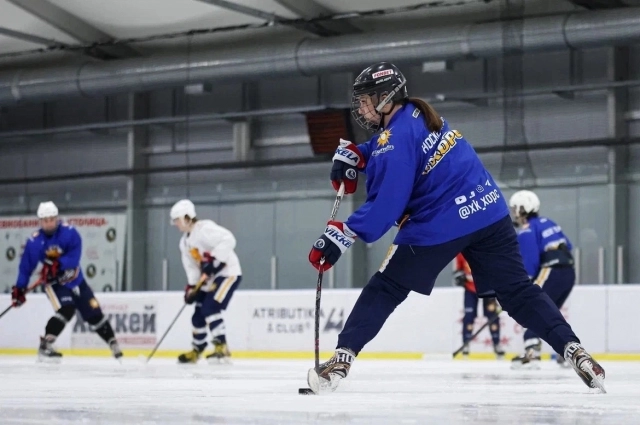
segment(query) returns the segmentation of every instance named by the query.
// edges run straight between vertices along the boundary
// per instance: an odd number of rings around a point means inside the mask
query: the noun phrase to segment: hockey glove
[[[351,194],[355,192],[357,188],[358,178],[358,170],[364,169],[365,165],[365,160],[360,151],[352,142],[340,139],[340,143],[333,157],[333,163],[330,176],[333,188],[338,191],[343,180],[345,184],[345,194]]]
[[[356,234],[349,229],[347,225],[341,222],[333,221],[329,221],[324,233],[314,244],[309,254],[309,261],[316,269],[325,271],[331,268],[338,260],[343,253],[355,242]],[[324,263],[321,265],[321,258],[324,258]]]
[[[59,262],[56,260],[54,260],[47,258],[43,260],[43,267],[41,271],[41,277],[43,281],[47,284],[55,284],[59,282],[58,278],[59,270]]]
[[[195,285],[191,285],[187,284],[185,287],[185,291],[184,298],[185,303],[190,305],[191,303],[192,305],[195,300],[198,292],[199,291],[195,290]]]
[[[454,285],[464,287],[466,283],[466,276],[463,270],[458,270],[453,273]]]
[[[204,253],[203,258],[200,265],[201,269],[201,273],[205,274],[209,277],[213,276],[220,272],[226,265],[225,263],[219,261],[214,257],[207,253]]]
[[[26,292],[25,288],[20,288],[16,286],[13,286],[12,289],[11,293],[12,299],[12,306],[15,307],[19,307],[26,302],[26,298],[25,294]]]

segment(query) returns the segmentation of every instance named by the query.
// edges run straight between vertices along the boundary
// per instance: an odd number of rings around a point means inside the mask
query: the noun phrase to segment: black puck
[[[299,388],[298,393],[298,394],[305,395],[311,395],[316,394],[309,388]]]

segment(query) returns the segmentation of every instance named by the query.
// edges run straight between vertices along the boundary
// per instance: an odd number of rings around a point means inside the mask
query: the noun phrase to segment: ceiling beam
[[[274,0],[279,4],[300,17],[304,19],[312,19],[324,16],[328,16],[334,14],[335,12],[314,0]],[[359,33],[362,31],[353,25],[346,19],[341,19],[339,20],[330,20],[324,21],[318,25],[320,25],[328,30],[335,32],[341,35]]]
[[[0,27],[0,34],[8,37],[36,44],[44,45],[48,47],[64,47],[69,45],[57,41],[53,39],[49,39],[35,35],[22,32],[3,27]]]
[[[273,13],[265,12],[261,10],[246,6],[227,0],[196,0],[198,1],[225,9],[270,22],[274,24],[280,24],[290,26],[300,30],[314,34],[323,37],[325,36],[338,35],[336,32],[330,31],[315,23],[295,22],[291,22],[286,18]]]
[[[81,43],[86,44],[105,42],[113,40],[113,37],[54,4],[46,0],[6,0],[13,4],[70,36]],[[90,49],[84,53],[103,59],[120,58],[140,56],[139,52],[128,46],[123,45],[105,46],[101,46]]]
[[[603,9],[615,8],[629,6],[620,0],[570,0],[570,2],[578,6],[580,6],[590,10]]]

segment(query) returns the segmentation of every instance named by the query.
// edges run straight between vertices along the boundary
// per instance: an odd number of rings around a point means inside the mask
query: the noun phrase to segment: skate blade
[[[514,370],[540,370],[540,366],[539,362],[535,361],[534,362],[530,362],[525,364],[514,362],[511,365],[511,369]]]
[[[592,388],[599,390],[603,394],[607,394],[606,390],[604,386],[604,382],[603,378],[599,377],[593,370],[591,363],[585,360],[583,368],[581,367],[583,371],[587,373],[591,378]]]
[[[38,356],[37,361],[37,362],[41,363],[50,364],[60,364],[62,359],[61,357],[54,357]]]
[[[308,384],[310,389],[312,390],[314,394],[319,394],[320,390],[320,378],[314,368],[310,368],[308,372],[307,381]]]
[[[208,364],[212,365],[221,366],[228,366],[233,365],[233,364],[230,358],[225,358],[221,359],[217,358],[210,358],[212,359],[207,359]]]
[[[342,378],[337,376],[334,374],[330,374],[330,380],[320,377],[317,373],[314,368],[310,368],[308,373],[307,381],[310,388],[315,394],[321,394],[330,392],[334,392],[337,388]]]

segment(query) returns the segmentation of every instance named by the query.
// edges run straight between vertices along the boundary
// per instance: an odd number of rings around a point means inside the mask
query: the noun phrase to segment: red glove
[[[11,293],[12,297],[12,306],[15,307],[19,307],[26,302],[26,295],[25,297],[26,290],[23,288],[18,288],[17,286],[13,286],[12,289]]]
[[[58,283],[59,265],[58,261],[47,258],[43,262],[43,266],[41,272],[41,280],[48,284],[53,284]]]
[[[344,181],[345,185],[345,194],[350,194],[355,192],[357,188],[358,178],[358,170],[364,169],[365,165],[365,159],[357,147],[352,142],[340,139],[340,143],[334,155],[330,178],[335,191],[339,190],[341,182]]]
[[[355,242],[356,234],[351,231],[345,223],[334,221],[329,221],[324,233],[314,244],[309,254],[309,261],[316,269],[325,271],[331,268],[338,260],[343,253]],[[323,257],[325,263],[320,264]]]

